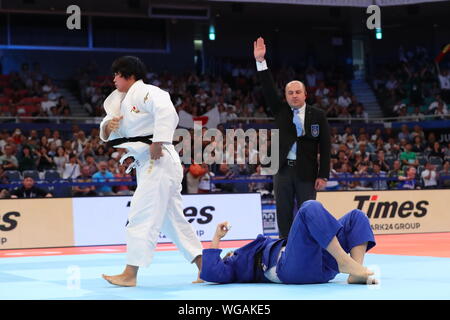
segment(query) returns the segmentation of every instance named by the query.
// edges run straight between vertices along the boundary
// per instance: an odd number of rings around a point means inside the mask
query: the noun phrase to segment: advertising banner
[[[74,233],[72,217],[72,199],[49,199],[15,199],[1,200],[0,213],[0,249],[15,249],[24,248],[53,247],[74,246]]]
[[[317,196],[317,200],[322,202],[326,209],[329,211],[337,218],[354,209],[359,209],[366,213],[370,220],[371,226],[375,234],[429,233],[432,232],[450,232],[450,190],[445,189],[441,190],[369,191],[341,192],[319,192]]]

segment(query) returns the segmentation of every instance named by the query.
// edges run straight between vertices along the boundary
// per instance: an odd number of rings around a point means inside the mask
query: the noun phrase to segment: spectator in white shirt
[[[397,115],[399,115],[402,108],[406,108],[406,104],[401,101],[403,100],[398,100],[396,104],[393,107],[393,112]]]
[[[398,87],[398,82],[392,74],[386,84],[386,87],[387,89],[393,91],[391,90],[396,90]]]
[[[351,98],[348,92],[349,91],[345,91],[342,96],[339,97],[337,102],[339,106],[343,108],[347,108],[352,102]]]
[[[319,84],[318,88],[316,89],[315,94],[316,97],[319,96],[322,98],[322,101],[325,106],[328,106],[328,96],[330,92],[328,88],[325,87],[325,85],[324,81],[320,81]]]
[[[52,90],[53,86],[51,81],[49,78],[43,86],[42,85],[42,90],[44,93],[48,93]]]
[[[316,87],[317,85],[317,78],[315,70],[311,67],[307,69],[306,74],[306,81],[307,87]]]
[[[51,109],[52,107],[56,107],[57,103],[58,102],[49,99],[47,94],[46,92],[43,96],[43,99],[41,103],[41,109],[45,114],[50,116],[52,114]]]
[[[421,177],[423,180],[425,190],[426,189],[433,189],[437,187],[438,183],[438,174],[437,174],[435,166],[433,165],[429,162],[427,162],[425,166],[425,170],[421,173]]]
[[[442,119],[442,120],[446,119],[446,115],[448,115],[448,112],[446,108],[444,108],[444,103],[442,102],[440,102],[434,112],[435,115],[440,116],[434,119]]]
[[[228,106],[227,109],[227,122],[232,122],[238,118],[237,114],[233,111],[233,106]]]
[[[447,104],[443,101],[441,96],[440,95],[436,95],[436,100],[431,103],[428,108],[428,110],[430,113],[434,113],[437,108],[440,102],[441,103],[442,103],[444,107],[444,110],[448,111],[447,110]]]
[[[356,137],[354,133],[353,134],[353,129],[350,125],[346,125],[344,129],[344,134],[340,137],[340,141],[344,143],[347,142],[347,138],[350,134],[351,137],[352,135],[353,141],[356,141]]]
[[[71,154],[69,157],[69,162],[64,164],[64,168],[63,175],[62,174],[63,179],[73,179],[77,178],[80,174],[80,166],[81,162],[80,161],[75,154]]]

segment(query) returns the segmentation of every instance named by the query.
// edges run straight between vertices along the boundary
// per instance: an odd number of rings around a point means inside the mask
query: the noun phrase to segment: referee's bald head
[[[291,107],[295,108],[299,108],[303,106],[305,102],[306,98],[306,88],[303,82],[297,80],[293,80],[286,84],[285,89],[285,96],[288,103]]]

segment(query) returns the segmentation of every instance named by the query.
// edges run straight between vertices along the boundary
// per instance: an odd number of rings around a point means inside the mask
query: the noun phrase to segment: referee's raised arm
[[[271,74],[270,70],[268,70],[267,63],[265,59],[266,49],[263,37],[259,37],[254,43],[254,55],[256,62],[257,69],[259,78],[262,84],[263,90],[263,94],[267,105],[270,109],[275,116],[280,110],[282,100],[278,94],[276,85]]]

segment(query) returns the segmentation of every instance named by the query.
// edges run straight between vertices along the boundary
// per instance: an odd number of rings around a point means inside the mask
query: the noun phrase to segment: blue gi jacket
[[[222,249],[203,249],[202,268],[200,278],[208,282],[227,283],[271,282],[264,277],[263,272],[276,265],[278,256],[282,246],[286,244],[286,239],[278,240],[269,238],[259,234],[255,240],[240,248],[234,251],[234,255],[223,260],[220,256]],[[262,271],[260,266],[255,266],[255,255],[262,251]]]

